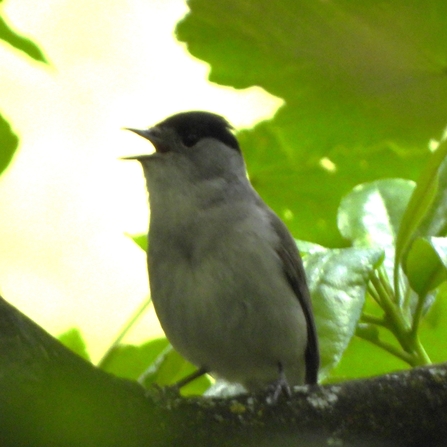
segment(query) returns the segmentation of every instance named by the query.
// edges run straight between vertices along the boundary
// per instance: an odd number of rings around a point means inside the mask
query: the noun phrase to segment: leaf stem
[[[368,292],[375,302],[381,307],[382,307],[381,304],[380,296],[376,290],[373,286],[371,282],[369,282],[368,285]]]
[[[376,275],[371,275],[371,282],[380,296],[381,306],[384,311],[386,316],[385,319],[390,321],[389,327],[403,348],[407,352],[412,352],[413,350],[408,338],[408,332],[412,329],[403,317],[392,296],[389,295],[390,288],[385,285],[388,281],[385,284],[382,282],[384,278]]]
[[[385,272],[379,268],[377,275],[372,275],[370,279],[372,286],[369,288],[375,290],[371,295],[376,295],[375,299],[385,312],[383,320],[368,315],[362,316],[362,321],[382,326],[390,330],[400,344],[405,355],[403,356],[401,351],[392,345],[377,339],[369,341],[381,347],[396,356],[402,359],[412,366],[424,365],[432,363],[424,349],[417,335],[418,326],[422,315],[423,305],[425,297],[419,297],[412,323],[411,325],[402,312],[403,309],[396,303],[391,286]]]
[[[414,343],[415,351],[416,355],[417,353],[417,358],[418,362],[417,365],[428,365],[432,364],[432,362],[425,350],[416,333],[415,335]]]
[[[394,288],[394,293],[398,303],[402,303],[402,299],[400,297],[400,267],[397,256],[397,253],[395,253],[395,259],[393,276]]]
[[[400,349],[389,343],[379,339],[370,339],[356,332],[356,335],[363,339],[368,341],[374,344],[388,352],[394,356],[399,358],[411,366],[415,366],[417,365],[414,361],[414,357],[410,354]]]
[[[132,327],[143,314],[152,302],[151,297],[148,297],[137,309],[134,313],[124,325],[122,329],[105,352],[101,358],[98,362],[97,367],[99,368],[103,368],[113,350],[119,345],[122,340]]]
[[[378,270],[378,275],[380,282],[380,283],[385,291],[387,296],[390,297],[396,304],[396,296],[393,289],[390,284],[389,281],[388,276],[384,268],[380,267]]]
[[[382,318],[377,317],[369,314],[362,314],[361,316],[361,320],[363,323],[367,323],[372,324],[383,327],[389,329],[389,324]]]
[[[422,295],[418,293],[418,299],[416,307],[414,313],[413,317],[412,330],[412,335],[416,335],[419,325],[420,320],[421,318],[426,297],[426,294]]]

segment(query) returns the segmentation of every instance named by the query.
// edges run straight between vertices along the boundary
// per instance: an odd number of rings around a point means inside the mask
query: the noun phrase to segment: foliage
[[[447,94],[446,58],[447,50],[447,4],[441,0],[418,1],[412,0],[355,2],[349,0],[318,2],[311,0],[260,0],[255,2],[190,0],[191,12],[178,24],[177,33],[192,55],[210,63],[210,81],[241,88],[257,85],[284,99],[286,104],[273,119],[239,135],[252,181],[257,190],[273,209],[286,219],[290,229],[300,238],[329,246],[338,246],[343,243],[335,226],[338,203],[355,185],[379,179],[400,177],[416,180],[424,161],[428,158],[427,142],[432,138],[439,139],[446,124],[447,104],[444,100]]]
[[[17,136],[13,131],[11,127],[4,117],[0,114],[0,174],[7,168],[11,161],[15,152],[17,149],[19,140]]]
[[[0,12],[0,40],[4,41],[17,50],[37,61],[46,63],[47,62],[42,52],[37,45],[30,40],[16,33],[10,26],[5,18],[1,14],[1,9]],[[5,118],[0,113],[0,174],[5,170],[11,161],[18,146],[19,139],[18,138]]]
[[[447,120],[447,57],[447,4],[441,0],[377,1],[373,2],[293,0],[245,2],[238,0],[189,0],[190,12],[177,26],[177,36],[195,56],[211,64],[210,80],[241,89],[255,84],[284,99],[285,105],[273,119],[238,133],[253,185],[299,239],[311,290],[322,353],[321,379],[331,381],[371,375],[447,359],[439,342],[447,336],[447,208],[447,142],[442,142],[434,153],[429,148],[429,140],[440,140]],[[121,344],[124,336],[150,303],[146,300],[127,323],[98,365],[106,371],[145,383],[172,384],[194,368],[170,348],[166,340],[153,340],[136,347]],[[46,63],[46,58],[36,44],[14,32],[5,19],[0,16],[0,38],[29,58]],[[19,141],[6,120],[0,116],[0,173],[9,165]],[[62,342],[87,360],[87,350],[80,333],[74,329],[60,337]],[[200,393],[209,385],[204,377],[185,392]],[[141,248],[145,243],[143,237],[136,237]]]
[[[0,38],[17,50],[24,53],[29,57],[35,60],[40,62],[47,63],[47,59],[45,58],[44,54],[38,46],[28,38],[22,36],[13,30],[11,26],[8,23],[5,17],[0,16]]]

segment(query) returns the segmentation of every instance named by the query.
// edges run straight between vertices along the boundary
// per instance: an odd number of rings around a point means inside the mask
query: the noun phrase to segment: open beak
[[[155,132],[153,128],[141,130],[141,129],[128,128],[124,128],[124,130],[128,130],[135,133],[140,136],[150,141],[158,152],[157,146],[159,147],[161,143],[160,138],[157,138],[158,128]],[[147,158],[150,158],[152,154],[145,154],[141,155],[129,156],[124,157],[120,157],[121,160],[136,160],[140,161]]]
[[[140,136],[148,140],[152,143],[155,148],[156,152],[160,152],[162,153],[171,151],[169,147],[166,143],[165,138],[163,138],[163,130],[156,126],[145,130],[136,129],[132,128],[125,128],[125,129],[135,133]]]
[[[124,128],[124,130],[128,130],[137,134],[138,135],[151,141],[152,136],[151,131],[151,129],[144,129],[144,130],[132,128]]]

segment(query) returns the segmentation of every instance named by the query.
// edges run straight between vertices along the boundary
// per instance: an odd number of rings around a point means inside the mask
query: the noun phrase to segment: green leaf
[[[163,352],[168,348],[169,342],[164,338],[159,338],[145,343],[139,346],[129,345],[118,345],[108,354],[106,362],[103,362],[102,369],[120,377],[136,380],[141,376],[158,357]]]
[[[361,247],[381,247],[385,252],[385,261],[384,265],[390,278],[393,278],[394,260],[394,246],[402,217],[414,188],[414,182],[401,179],[386,179],[356,186],[351,193],[344,197],[340,205],[338,215],[338,226],[342,235],[356,246]]]
[[[15,32],[9,25],[6,21],[5,18],[0,16],[0,38],[8,43],[13,47],[23,52],[35,60],[41,62],[48,63],[48,62],[43,53],[38,46],[29,39],[22,36]]]
[[[148,239],[147,234],[137,235],[129,235],[125,234],[129,237],[143,250],[146,252],[148,247]]]
[[[163,350],[153,362],[147,370],[142,381],[146,388],[155,383],[160,386],[166,386],[173,385],[182,379],[196,371],[196,367],[184,359],[179,353],[170,346],[167,349]],[[182,395],[201,395],[208,389],[211,383],[208,376],[204,375],[181,388]]]
[[[11,161],[15,152],[18,147],[19,140],[16,134],[12,131],[11,127],[7,121],[0,114],[0,174],[5,170]]]
[[[139,346],[129,345],[120,345],[116,347],[108,354],[106,362],[103,363],[102,369],[120,377],[140,381],[145,387],[149,387],[154,384],[162,386],[172,385],[198,369],[181,357],[170,345],[166,338],[159,338],[145,343]],[[210,385],[210,379],[206,376],[195,380],[181,389],[183,395],[194,394],[202,394]]]
[[[401,179],[386,179],[356,186],[352,192],[343,199],[339,207],[338,220],[338,226],[342,235],[349,240],[356,246],[371,247],[384,246],[393,246],[403,213],[414,188],[414,182]]]
[[[416,155],[409,157],[388,148],[379,148],[369,151],[364,148],[354,148],[349,150],[343,146],[335,148],[325,157],[334,163],[334,170],[326,169],[319,146],[304,149],[299,139],[287,142],[278,134],[283,130],[276,116],[272,121],[259,124],[254,129],[237,133],[244,154],[250,179],[255,189],[285,222],[292,233],[297,237],[331,247],[347,245],[340,236],[336,224],[338,206],[343,196],[347,194],[359,183],[375,180],[379,177],[393,177],[397,175],[415,179],[420,171],[420,165],[426,156]]]
[[[383,254],[381,250],[351,248],[330,250],[307,255],[304,259],[305,267],[312,299],[314,313],[320,345],[321,361],[320,378],[323,379],[334,366],[339,362],[355,331],[364,305],[366,290],[370,275],[375,268],[382,262]]]
[[[249,174],[255,188],[268,204],[283,218],[294,235],[327,246],[339,246],[343,243],[334,224],[339,200],[357,184],[382,178],[402,177],[415,180],[420,172],[420,166],[430,155],[427,144],[430,139],[441,135],[447,114],[447,79],[444,75],[447,50],[447,3],[440,0],[380,2],[316,2],[312,0],[284,0],[280,2],[261,0],[256,2],[191,0],[189,14],[178,24],[177,34],[192,54],[210,64],[210,81],[241,88],[257,85],[284,99],[285,104],[270,123],[262,123],[253,130],[238,133],[246,159]]]
[[[282,136],[290,141],[300,141],[306,151],[317,147],[324,153],[337,144],[352,148],[366,145],[371,147],[386,141],[392,146],[413,147],[425,145],[430,138],[441,134],[447,114],[447,83],[444,75],[447,50],[447,4],[442,0],[406,0],[371,2],[295,0],[243,2],[236,0],[213,2],[205,0],[189,0],[190,13],[177,25],[177,38],[186,44],[191,54],[211,64],[210,81],[239,88],[259,85],[271,93],[284,99],[294,112],[286,114],[290,132],[284,132]]]
[[[424,298],[428,292],[436,288],[443,282],[447,280],[447,238],[429,237],[431,238],[418,238],[413,243],[406,259],[406,267],[405,271],[409,280],[410,284],[413,289],[419,296]]]
[[[447,267],[447,238],[437,237],[432,237],[429,239],[432,246],[438,256],[439,260],[442,264],[443,268],[446,269]]]
[[[380,333],[379,329],[375,324],[363,323],[359,323],[357,327],[356,334],[357,335],[364,339],[368,340],[369,341],[378,341],[380,338]]]
[[[66,347],[86,360],[90,361],[90,359],[86,346],[85,342],[79,329],[73,328],[68,330],[62,334],[58,336],[58,340]]]
[[[438,363],[447,361],[447,352],[445,348],[445,340],[447,340],[447,283],[444,283],[439,287],[435,302],[422,320],[419,329],[419,337],[429,355],[433,362]]]
[[[299,240],[295,240],[296,243],[298,247],[300,254],[302,255],[315,254],[313,253],[323,252],[327,251],[327,248],[320,245],[316,244],[306,241]]]
[[[406,265],[405,257],[412,242],[417,236],[447,236],[447,141],[443,141],[431,156],[417,182],[416,187],[412,195],[407,208],[403,217],[396,243],[396,264],[400,262]]]

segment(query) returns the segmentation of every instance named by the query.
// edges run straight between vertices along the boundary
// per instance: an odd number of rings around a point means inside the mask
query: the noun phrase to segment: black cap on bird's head
[[[174,144],[179,142],[186,148],[192,147],[201,140],[205,138],[213,138],[240,152],[240,148],[237,140],[231,131],[232,127],[224,117],[209,112],[199,111],[185,112],[179,113],[169,117],[155,126],[146,130],[128,129],[149,140],[154,146],[157,152],[164,153],[173,151]]]

